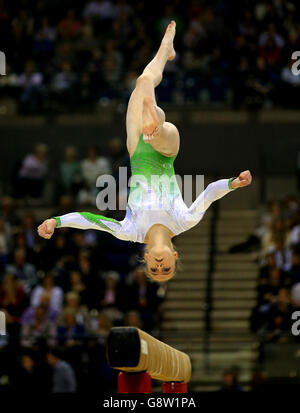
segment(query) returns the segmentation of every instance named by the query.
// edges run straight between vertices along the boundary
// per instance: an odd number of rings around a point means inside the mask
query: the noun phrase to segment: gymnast
[[[166,122],[165,114],[162,109],[157,106],[155,98],[155,88],[161,83],[163,71],[167,61],[175,59],[175,52],[173,43],[177,24],[173,20],[167,28],[158,51],[154,58],[146,67],[143,72],[137,79],[135,88],[129,100],[126,118],[127,140],[127,147],[130,158],[132,173],[130,191],[125,217],[121,222],[107,217],[86,212],[75,212],[45,220],[38,228],[38,234],[42,237],[48,239],[52,237],[55,228],[66,227],[102,230],[110,233],[121,240],[131,241],[145,244],[144,258],[148,275],[155,281],[164,282],[173,277],[176,271],[178,252],[174,249],[172,238],[193,227],[203,218],[205,212],[212,203],[235,189],[249,185],[252,180],[250,171],[244,171],[237,177],[226,179],[222,179],[208,185],[206,189],[199,195],[189,208],[184,203],[180,189],[176,182],[173,163],[178,153],[180,139],[178,130],[172,123]],[[172,184],[168,185],[162,185],[162,180],[153,178],[167,177]]]

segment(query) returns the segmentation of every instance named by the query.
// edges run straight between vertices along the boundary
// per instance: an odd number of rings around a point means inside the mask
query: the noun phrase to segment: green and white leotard
[[[190,207],[186,207],[176,180],[173,164],[176,156],[170,157],[165,156],[156,151],[150,144],[146,144],[141,134],[136,150],[131,158],[132,177],[130,183],[130,193],[125,218],[121,221],[86,212],[73,212],[56,218],[58,227],[69,227],[81,229],[94,229],[108,232],[122,240],[144,243],[147,232],[154,224],[162,224],[170,229],[173,234],[177,235],[195,226],[202,218],[205,212],[211,204],[233,190],[231,183],[234,178],[222,179],[208,185],[206,189],[200,194]]]

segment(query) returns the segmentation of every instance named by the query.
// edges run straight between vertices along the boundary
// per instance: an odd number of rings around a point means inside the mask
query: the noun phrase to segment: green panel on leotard
[[[103,221],[109,221],[121,226],[120,222],[114,219],[106,217],[101,215],[97,215],[89,212],[79,212],[79,214],[85,218],[87,220],[101,227],[106,230],[113,232],[115,231],[113,230],[102,222]]]
[[[148,180],[150,180],[152,175],[157,175],[159,176],[166,175],[170,177],[174,175],[175,173],[173,165],[176,155],[172,157],[168,157],[163,155],[154,149],[150,143],[146,144],[143,139],[143,135],[141,134],[138,144],[134,153],[130,160],[131,165],[132,175],[140,175],[144,176]]]

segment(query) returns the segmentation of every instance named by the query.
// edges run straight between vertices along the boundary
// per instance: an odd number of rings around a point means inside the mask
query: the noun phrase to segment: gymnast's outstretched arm
[[[242,172],[237,178],[223,179],[219,180],[208,185],[206,189],[200,194],[190,207],[188,211],[192,216],[200,218],[213,202],[221,198],[233,190],[242,187],[249,185],[253,179],[249,170]]]
[[[45,220],[38,228],[38,234],[42,237],[46,239],[50,239],[53,234],[55,229],[61,227],[67,227],[81,229],[93,229],[105,231],[110,233],[114,235],[118,235],[122,228],[122,223],[114,219],[105,217],[106,216],[98,215],[88,212],[74,212],[72,213],[66,214],[59,217],[56,217]]]

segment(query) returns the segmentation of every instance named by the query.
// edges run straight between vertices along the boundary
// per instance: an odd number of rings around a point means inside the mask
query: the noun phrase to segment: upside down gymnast
[[[193,227],[203,218],[205,212],[212,203],[235,189],[249,185],[252,180],[250,171],[243,171],[238,177],[227,179],[222,179],[210,184],[206,188],[188,208],[184,202],[178,184],[173,180],[172,189],[162,190],[161,183],[153,183],[153,176],[167,176],[171,181],[175,176],[173,164],[179,150],[180,137],[177,128],[166,120],[164,111],[156,105],[155,88],[161,83],[163,71],[167,61],[175,59],[175,52],[173,43],[176,29],[176,24],[173,20],[167,28],[158,51],[154,58],[146,67],[143,72],[137,79],[135,88],[129,100],[126,118],[127,144],[135,186],[131,187],[127,205],[125,218],[120,221],[87,212],[75,212],[45,220],[37,229],[40,236],[47,239],[51,238],[56,228],[63,227],[103,230],[122,240],[137,242],[146,244],[144,257],[148,274],[154,281],[164,282],[175,276],[178,254],[172,243],[172,238]]]

